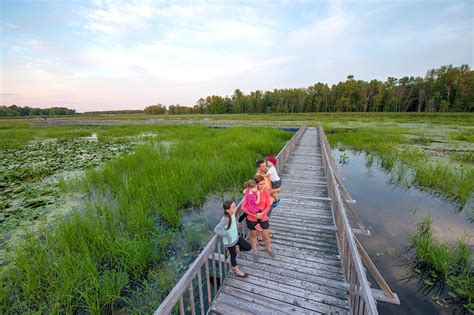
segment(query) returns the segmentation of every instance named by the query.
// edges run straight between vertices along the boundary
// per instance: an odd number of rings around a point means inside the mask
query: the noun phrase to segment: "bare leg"
[[[266,248],[269,253],[272,251],[270,240],[270,233],[269,229],[266,229],[261,232],[262,234],[264,243]]]
[[[257,253],[257,231],[255,230],[251,230],[250,232],[250,236],[252,251],[252,252],[255,256]]]

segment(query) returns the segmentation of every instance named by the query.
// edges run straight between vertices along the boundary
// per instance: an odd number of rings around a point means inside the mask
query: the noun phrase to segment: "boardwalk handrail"
[[[187,290],[189,295],[187,298],[189,302],[192,314],[196,314],[196,306],[194,302],[194,287],[193,280],[197,278],[197,283],[199,295],[199,299],[198,303],[201,314],[205,314],[209,308],[218,291],[217,280],[217,272],[219,272],[219,279],[221,283],[231,268],[223,247],[220,236],[214,235],[185,273],[156,310],[153,314],[158,315],[170,314],[178,303],[179,305],[179,314],[185,314],[185,296]],[[278,172],[282,172],[289,155],[307,127],[302,126],[292,137],[278,154],[276,158],[278,162],[277,165]],[[205,285],[207,289],[207,297],[206,302],[203,292],[203,281],[201,273],[203,266],[205,267]],[[213,283],[213,287],[211,284],[211,277],[209,263],[212,259]],[[246,226],[244,225],[243,235],[247,235]],[[239,211],[242,202],[241,200],[238,205]],[[218,265],[216,268],[216,261]]]
[[[323,128],[319,126],[319,138],[321,144],[323,164],[328,183],[328,189],[331,199],[331,204],[336,227],[342,262],[346,280],[349,284],[349,298],[351,313],[356,314],[378,314],[374,294],[378,299],[392,303],[399,304],[398,296],[391,291],[355,236],[352,227],[350,226],[347,214],[349,212],[347,198],[348,194],[343,187],[341,181],[340,176],[335,168],[335,162],[330,153],[330,146],[325,135]],[[379,285],[383,290],[382,297],[377,291],[371,288],[361,259],[361,257]]]

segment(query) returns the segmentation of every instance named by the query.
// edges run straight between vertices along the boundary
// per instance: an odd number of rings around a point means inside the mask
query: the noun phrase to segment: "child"
[[[262,212],[258,207],[258,206],[260,202],[260,194],[257,189],[257,184],[254,180],[250,180],[246,182],[244,191],[247,204],[247,210],[253,214],[258,214],[256,213]],[[255,228],[258,232],[263,230],[260,224],[262,219],[258,219]],[[239,218],[239,222],[242,222],[244,218],[248,215],[244,212]]]
[[[275,167],[277,163],[277,159],[275,157],[271,156],[264,159],[266,160],[267,168],[268,168],[267,173],[272,183],[271,195],[274,200],[275,200],[272,205],[274,209],[278,207],[280,203],[280,199],[278,197],[279,193],[281,189],[281,179],[278,175]]]
[[[251,249],[251,245],[238,234],[235,214],[237,209],[235,202],[231,200],[228,200],[223,203],[224,215],[219,223],[214,230],[217,235],[223,236],[222,240],[223,240],[224,247],[228,249],[231,259],[231,263],[233,272],[236,277],[240,277],[247,278],[248,274],[245,273],[240,270],[237,264],[236,258],[237,256],[236,245],[239,245],[241,251],[248,251]]]

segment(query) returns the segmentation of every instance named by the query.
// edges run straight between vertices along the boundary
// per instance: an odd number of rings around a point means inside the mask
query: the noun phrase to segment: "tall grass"
[[[430,162],[429,157],[424,151],[414,148],[402,147],[409,142],[404,135],[410,132],[404,128],[385,128],[361,127],[356,129],[338,128],[333,128],[330,126],[324,126],[327,130],[328,138],[333,145],[342,144],[356,151],[364,151],[371,155],[375,155],[383,168],[392,173],[395,182],[401,183],[408,186],[415,185],[421,188],[429,189],[434,192],[457,202],[463,207],[472,196],[474,189],[474,168],[470,167],[460,168],[454,168],[446,163],[434,163]],[[472,209],[473,213],[474,218],[474,209]]]
[[[410,235],[410,240],[416,254],[414,264],[417,268],[422,269],[433,278],[437,278],[444,282],[448,287],[448,294],[456,303],[460,303],[464,306],[464,311],[474,312],[474,256],[469,250],[468,240],[464,239],[459,239],[456,245],[452,246],[440,242],[433,236],[432,219],[428,216],[418,223],[416,232]],[[432,286],[432,281],[426,278],[425,283]]]
[[[90,170],[82,181],[72,186],[90,194],[90,200],[83,213],[78,212],[51,229],[42,231],[38,237],[31,237],[14,252],[12,265],[2,270],[0,292],[0,309],[2,313],[56,312],[67,313],[76,312],[109,313],[129,305],[131,300],[140,301],[140,294],[150,294],[150,281],[162,278],[156,272],[165,260],[179,228],[182,210],[189,205],[199,205],[210,192],[234,187],[253,175],[255,159],[265,155],[277,153],[292,134],[281,130],[241,128],[223,129],[210,129],[203,127],[153,127],[159,136],[140,146],[135,153],[107,162],[102,170]],[[175,144],[168,148],[159,142],[173,139]],[[162,271],[163,277],[169,278],[169,273]],[[153,306],[160,305],[158,299]],[[159,285],[152,288],[167,287]],[[167,292],[160,292],[161,297]]]

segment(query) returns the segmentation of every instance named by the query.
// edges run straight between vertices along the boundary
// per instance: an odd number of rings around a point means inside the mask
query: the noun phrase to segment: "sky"
[[[153,104],[194,106],[199,98],[211,95],[231,96],[237,87],[245,93],[257,90],[306,87],[319,82],[332,84],[345,80],[350,73],[360,80],[385,80],[389,77],[424,76],[428,70],[449,64],[456,66],[467,64],[473,69],[474,15],[474,0],[462,1],[372,0],[356,1],[153,1],[0,0],[0,104],[36,107],[69,107],[81,112],[129,109],[141,109]]]

